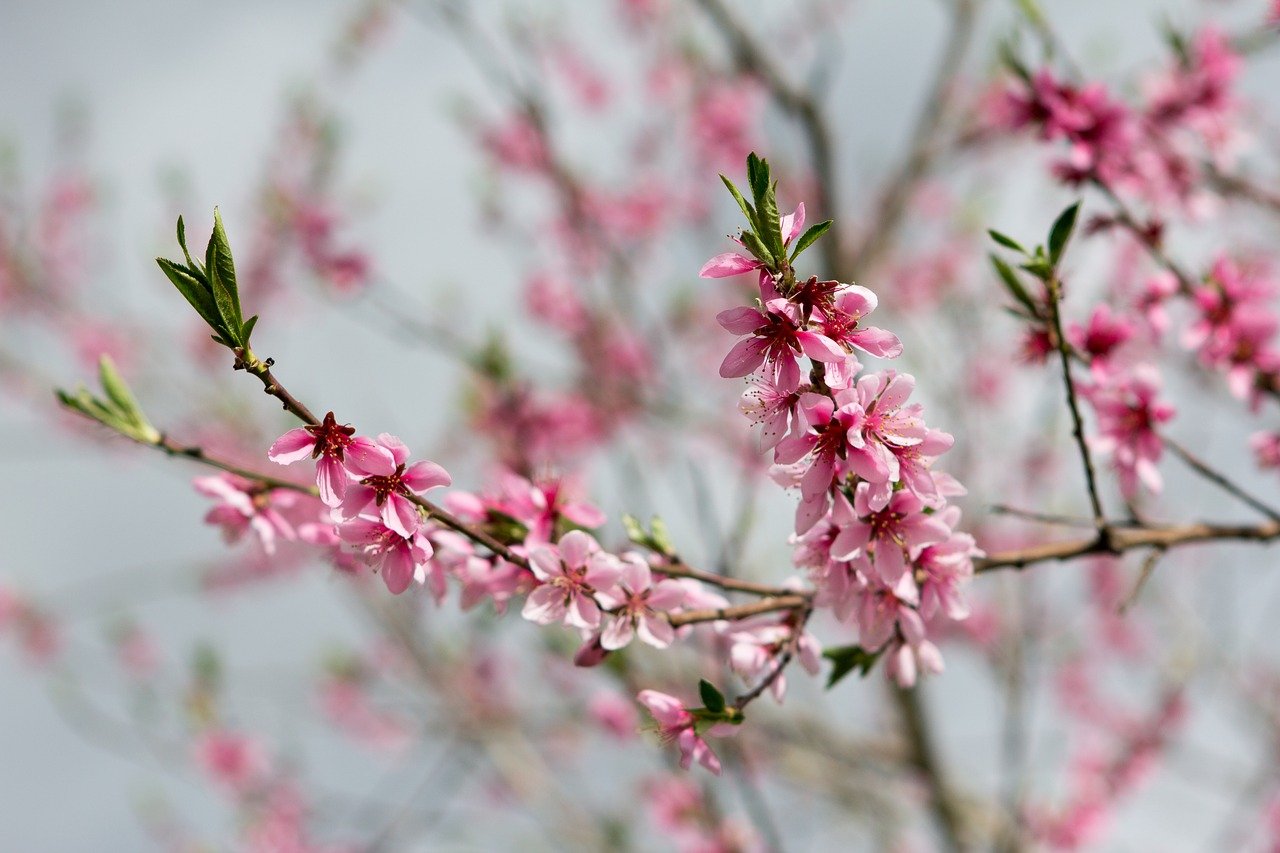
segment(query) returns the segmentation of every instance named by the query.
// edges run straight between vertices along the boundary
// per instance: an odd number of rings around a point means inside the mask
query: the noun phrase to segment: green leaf
[[[870,652],[858,645],[825,649],[822,655],[833,662],[833,669],[827,684],[828,690],[854,670],[859,670],[861,675],[865,677],[883,653],[884,649],[874,652]]]
[[[706,709],[714,714],[719,714],[723,713],[726,707],[725,697],[715,686],[705,679],[699,681],[699,690],[701,699]]]
[[[243,325],[234,265],[229,244],[218,208],[214,209],[214,227],[206,252],[206,268],[215,302],[230,339],[238,346],[245,345],[240,336]]]
[[[750,152],[747,159],[747,167],[748,183],[758,207],[759,201],[764,196],[768,189],[770,181],[769,170],[767,162],[758,157],[755,153]]]
[[[630,541],[647,547],[648,536],[636,517],[624,513],[621,520],[624,529]]]
[[[760,221],[759,235],[777,264],[781,264],[786,258],[781,229],[781,219],[776,198],[776,182],[771,184],[761,198],[757,200],[756,207]]]
[[[721,173],[720,178],[733,197],[744,214],[751,228],[754,229],[758,228],[755,209],[744,199],[740,192],[732,182],[725,176]]]
[[[1020,281],[1012,268],[995,254],[989,256],[993,266],[1012,296],[1028,309],[1034,317],[1039,315],[1038,307],[1035,302]]]
[[[1047,282],[1053,277],[1054,272],[1054,268],[1047,258],[1041,256],[1037,256],[1027,263],[1019,265],[1019,268],[1035,276],[1041,280]]]
[[[1049,261],[1055,269],[1074,230],[1081,202],[1077,202],[1065,210],[1059,216],[1052,226],[1048,239]]]
[[[120,413],[132,416],[138,412],[138,405],[134,397],[120,376],[109,356],[103,355],[99,362],[99,370],[100,382],[109,400]]]
[[[670,555],[674,553],[674,547],[671,541],[668,529],[663,518],[654,515],[650,523],[650,539],[656,551],[664,555]]]
[[[833,220],[826,220],[826,221],[813,225],[804,232],[798,240],[791,255],[792,262],[806,249],[818,240],[833,224]]]
[[[211,327],[218,329],[222,323],[212,294],[203,283],[192,276],[189,271],[164,258],[156,258],[157,263],[165,274],[188,302]]]
[[[771,267],[776,266],[772,253],[755,233],[748,231],[743,231],[739,237],[745,247],[754,256],[763,263]]]
[[[177,236],[178,242],[184,254],[189,272],[197,279],[201,280],[205,278],[205,272],[191,257],[186,241],[184,220],[180,214],[177,221]]]
[[[258,320],[258,315],[254,315],[247,320],[242,327],[240,337],[243,346],[248,347],[252,331]]]
[[[994,241],[1005,247],[1023,254],[1027,254],[1027,251],[1016,241],[1006,235],[992,229],[988,229],[988,233]]]

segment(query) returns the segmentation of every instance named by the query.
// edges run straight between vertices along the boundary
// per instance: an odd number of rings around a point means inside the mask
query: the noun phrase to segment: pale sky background
[[[290,88],[317,69],[349,4],[328,0],[222,0],[116,0],[0,1],[0,138],[12,140],[31,180],[44,173],[57,104],[72,96],[89,109],[91,172],[104,178],[110,195],[109,264],[101,285],[165,323],[177,313],[149,259],[170,249],[169,223],[158,185],[164,166],[179,166],[193,182],[194,224],[217,202],[230,223],[247,202]],[[131,596],[139,580],[217,553],[216,535],[198,522],[206,504],[185,485],[191,470],[139,454],[105,454],[47,431],[42,419],[0,402],[0,453],[8,478],[0,521],[0,578],[44,594],[79,591],[84,618],[98,621]],[[470,199],[479,166],[447,111],[459,92],[483,92],[446,35],[400,20],[392,38],[354,78],[341,105],[350,133],[343,173],[368,189],[377,206],[358,228],[388,274],[417,288],[467,281],[483,257],[486,280],[501,281],[514,273],[509,261],[487,249]],[[47,692],[7,644],[0,646],[0,850],[66,851],[147,849],[135,807],[159,789],[211,833],[228,822],[205,788],[166,775],[155,762],[131,760],[94,746],[59,717]],[[278,685],[272,672],[313,666],[325,644],[355,637],[355,622],[321,576],[211,605],[159,583],[143,622],[181,660],[199,637],[214,640],[235,660],[254,662],[235,674],[241,685],[260,683],[261,721],[283,743],[302,743],[316,732],[295,729],[295,712],[309,701],[305,683]],[[863,3],[847,42],[841,85],[853,94],[843,126],[868,171],[892,153],[913,111],[944,21],[934,1],[879,0]],[[331,402],[426,438],[443,427],[438,405],[454,378],[436,380],[429,395],[379,394],[332,341],[353,331],[349,319],[319,317],[319,334],[271,340],[300,366],[334,378],[326,390]],[[1154,10],[1191,3],[1051,0],[1045,4],[1071,40],[1098,50],[1119,45],[1135,60],[1155,49]],[[966,702],[969,722],[958,723],[949,747],[960,750],[991,741],[996,711]],[[1125,834],[1130,849],[1185,848],[1186,837],[1154,820]],[[412,361],[391,367],[377,383],[418,382],[451,369],[418,353]],[[419,264],[424,232],[450,248],[425,280]],[[337,750],[320,758],[334,768],[352,768],[346,781],[360,791],[362,767]],[[1248,86],[1276,106],[1274,62],[1269,79],[1255,74]],[[1164,789],[1168,807],[1203,808],[1191,791]],[[129,580],[88,595],[102,579],[122,573]],[[371,343],[366,358],[394,351]],[[937,695],[951,701],[944,680]]]

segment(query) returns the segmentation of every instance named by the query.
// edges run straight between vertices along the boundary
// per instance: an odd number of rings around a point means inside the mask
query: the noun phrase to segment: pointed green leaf
[[[156,262],[169,279],[189,303],[212,328],[218,328],[222,323],[211,292],[200,282],[191,276],[189,271],[164,258],[156,258]]]
[[[764,194],[758,201],[756,207],[760,221],[760,228],[759,235],[773,257],[779,264],[786,258],[781,230],[781,219],[776,198],[776,183],[772,183],[767,189]]]
[[[664,520],[660,517],[655,515],[651,518],[650,527],[651,534],[650,538],[655,548],[655,550],[664,555],[670,555],[674,553],[674,548],[670,538],[669,532]]]
[[[1049,259],[1052,266],[1056,267],[1075,227],[1080,202],[1076,202],[1065,210],[1057,219],[1052,226],[1048,239]]]
[[[996,242],[1005,247],[1023,254],[1027,254],[1026,250],[1016,241],[1006,235],[992,229],[988,229],[989,236]]]
[[[813,225],[804,232],[798,240],[792,253],[791,260],[793,261],[806,249],[818,240],[833,224],[833,220],[826,220],[826,221]]]
[[[205,277],[204,269],[197,264],[191,257],[186,241],[185,228],[183,217],[180,215],[177,221],[177,238],[187,263],[188,270],[195,279],[203,281]]]
[[[742,211],[752,229],[758,228],[758,224],[756,218],[756,212],[752,206],[744,199],[740,192],[732,182],[722,174],[720,178],[735,200]]]
[[[743,231],[740,235],[740,239],[744,246],[749,252],[763,263],[771,267],[774,266],[774,260],[772,254],[756,234],[749,231]]]
[[[725,697],[715,686],[705,679],[699,681],[699,690],[701,699],[707,710],[715,714],[720,714],[725,710],[726,704]]]
[[[239,339],[243,325],[234,265],[229,244],[218,208],[214,209],[214,227],[206,252],[206,270],[217,307],[229,336],[236,339],[233,343],[243,347],[243,341]]]
[[[242,327],[240,338],[243,346],[248,347],[252,331],[258,320],[258,315],[254,315],[247,320]]]
[[[99,372],[101,384],[108,398],[114,405],[117,410],[130,418],[138,412],[138,406],[136,400],[119,374],[109,356],[103,355],[99,362]]]
[[[1012,296],[1027,308],[1034,316],[1038,316],[1038,309],[1034,301],[1020,281],[1012,268],[993,253],[989,257],[993,266]]]
[[[874,652],[869,652],[860,646],[855,645],[826,649],[822,655],[833,662],[833,669],[827,684],[828,690],[854,670],[859,670],[862,676],[866,676],[879,658],[883,653],[884,649]]]
[[[747,167],[748,183],[758,210],[760,200],[768,190],[770,180],[767,162],[758,157],[755,153],[751,152],[748,156]]]
[[[647,547],[648,537],[636,517],[623,513],[621,521],[629,540],[637,544]]]

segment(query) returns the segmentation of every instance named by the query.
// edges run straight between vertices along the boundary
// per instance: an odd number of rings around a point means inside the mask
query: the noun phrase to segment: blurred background
[[[9,480],[0,521],[0,583],[56,613],[56,654],[0,644],[0,850],[135,850],[163,844],[171,823],[219,848],[235,846],[235,810],[184,764],[188,747],[164,733],[175,708],[191,702],[190,672],[214,658],[238,723],[268,739],[278,760],[305,774],[320,837],[366,845],[369,826],[388,827],[386,849],[488,849],[507,842],[557,850],[564,841],[510,802],[431,733],[435,717],[408,715],[412,746],[388,753],[338,738],[317,708],[316,679],[336,657],[369,644],[370,620],[330,568],[298,564],[269,572],[221,543],[186,465],[97,437],[56,412],[51,389],[89,380],[98,352],[114,352],[154,420],[194,436],[253,435],[268,441],[289,425],[272,404],[198,344],[199,331],[151,258],[174,255],[173,220],[181,212],[199,245],[219,204],[242,267],[271,229],[264,187],[306,162],[344,256],[319,274],[311,257],[282,264],[264,310],[255,345],[281,363],[295,392],[446,464],[459,486],[478,491],[492,467],[479,445],[473,373],[456,355],[502,338],[520,371],[568,377],[562,350],[523,310],[526,281],[554,257],[552,228],[534,220],[546,193],[516,182],[482,143],[512,107],[492,72],[450,25],[450,4],[307,2],[12,2],[0,4],[0,180],[11,222],[57,195],[88,209],[65,256],[78,308],[61,323],[32,322],[24,309],[0,302],[6,369],[0,409],[0,449]],[[899,256],[858,280],[880,293],[884,325],[901,334],[930,412],[974,470],[1021,464],[1002,444],[1044,432],[1046,454],[1068,448],[1065,423],[1045,417],[1061,390],[1042,373],[1015,375],[1001,409],[961,392],[939,348],[954,335],[985,334],[1008,360],[1015,331],[983,260],[982,227],[1035,238],[1074,194],[1050,183],[1036,151],[1015,150],[938,175],[957,239],[971,243],[954,268],[991,330],[953,328],[970,314],[911,313]],[[740,14],[759,32],[780,32],[777,57],[798,82],[820,76],[838,148],[844,214],[857,226],[910,137],[954,18],[941,1],[744,3]],[[1274,783],[1272,744],[1221,693],[1218,669],[1190,687],[1198,708],[1160,774],[1133,794],[1096,849],[1229,849],[1245,797]],[[586,63],[611,85],[606,106],[555,113],[566,158],[602,186],[632,182],[643,149],[617,131],[653,119],[638,85],[648,44],[623,3],[467,3],[487,33],[534,33],[551,54]],[[1272,552],[1234,545],[1162,563],[1153,641],[1242,660],[1274,661],[1273,621],[1280,599]],[[705,483],[733,482],[736,456],[675,450],[636,428],[581,471],[588,495],[610,515],[662,513],[694,559],[715,559],[698,503],[727,528],[737,505],[733,488],[699,501]],[[1260,18],[1259,3],[1082,0],[1043,4],[1062,40],[1096,77],[1125,81],[1167,53],[1162,25],[1242,27]],[[1047,682],[1025,696],[1031,784],[1049,800],[1070,774],[1048,648],[1070,634],[1086,576],[1075,568],[1048,566],[1030,574],[978,578],[972,595],[1019,625],[1049,618],[1063,631],[1031,654],[1025,678]],[[997,675],[979,650],[947,646],[949,671],[927,684],[943,750],[964,788],[991,793],[1002,785],[1000,751],[1012,719]],[[695,274],[736,222],[714,176],[726,165],[666,174],[663,189],[696,188],[709,212],[700,223],[662,237],[638,276],[639,312],[710,299],[716,309],[735,303]],[[802,788],[782,785],[766,791],[796,850],[879,849],[889,843],[854,806],[813,806]],[[878,706],[880,675],[823,695],[820,680],[794,675],[793,694],[771,721],[823,720],[871,741],[890,724]],[[623,775],[660,759],[651,738],[556,772],[568,798],[626,813]],[[1239,415],[1207,407],[1185,417],[1183,440],[1272,493],[1276,483],[1252,474]],[[742,551],[761,576],[780,582],[789,559],[790,498],[763,489]],[[679,394],[721,409],[730,428],[738,388],[714,376],[728,337],[715,328],[680,366]],[[1013,28],[1018,4],[988,0],[959,81],[978,94],[995,72],[995,46]],[[802,160],[803,141],[776,107],[764,107],[750,138],[785,169]],[[717,61],[726,53],[698,5],[673,1],[659,25]],[[1260,116],[1275,112],[1280,66],[1268,52],[1250,59],[1238,89]],[[1167,495],[1183,516],[1239,514],[1166,463]],[[145,689],[130,689],[118,652],[134,628],[146,635],[159,672]],[[481,633],[451,601],[429,613],[436,641],[457,651]],[[1053,500],[1033,504],[1047,511],[1084,511],[1071,457],[1047,470]],[[996,475],[971,477],[965,517],[979,521],[1004,488]],[[527,671],[511,675],[512,693],[536,709],[559,677]],[[510,613],[496,647],[528,645],[536,630]],[[1220,234],[1187,229],[1177,250],[1208,255]],[[897,849],[932,849],[923,819],[905,818],[909,842]],[[1235,233],[1274,241],[1275,227],[1246,220]],[[1181,401],[1205,394],[1195,376],[1175,388]],[[802,199],[803,170],[792,167],[787,199]],[[1151,673],[1107,676],[1124,690]],[[750,796],[726,781],[729,804]],[[1086,260],[1081,270],[1104,270],[1111,260]],[[894,249],[909,254],[926,233]]]

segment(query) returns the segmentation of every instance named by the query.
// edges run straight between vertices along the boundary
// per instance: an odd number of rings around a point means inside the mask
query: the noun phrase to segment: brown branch
[[[1162,437],[1164,445],[1176,456],[1200,475],[1272,520],[1280,523],[1280,513],[1246,491],[1196,457],[1180,444],[1167,437]]]
[[[796,591],[774,586],[742,580],[698,569],[686,564],[678,557],[672,555],[670,563],[654,567],[655,571],[673,577],[691,578],[724,589],[762,596],[778,596],[796,593]],[[802,594],[807,596],[812,594],[807,592]]]
[[[981,573],[1003,568],[1022,569],[1042,562],[1070,560],[1090,555],[1119,554],[1129,550],[1145,548],[1170,548],[1203,542],[1232,541],[1267,543],[1280,538],[1280,521],[1254,525],[1237,525],[1202,522],[1152,527],[1122,525],[1109,527],[1109,536],[1106,542],[1097,537],[1036,545],[1028,548],[996,553],[974,560],[975,571]]]
[[[749,604],[684,611],[668,615],[668,620],[675,627],[711,621],[744,619],[753,616],[773,612],[805,608],[811,605],[810,598],[799,593],[766,598]]]
[[[1079,452],[1083,468],[1094,521],[1100,541],[1105,542],[1108,536],[1107,522],[1100,499],[1094,467],[1084,432],[1083,423],[1074,382],[1071,371],[1071,349],[1066,339],[1061,318],[1059,304],[1062,298],[1062,289],[1060,279],[1056,270],[1047,280],[1050,317],[1057,343],[1068,406],[1072,420],[1072,433]]]

